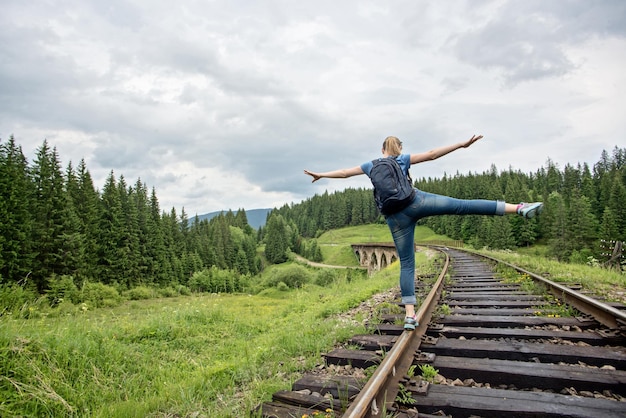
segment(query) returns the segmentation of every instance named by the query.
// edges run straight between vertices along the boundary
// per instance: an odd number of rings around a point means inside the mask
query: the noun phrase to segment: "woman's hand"
[[[307,170],[304,170],[304,173],[311,176],[313,178],[312,183],[313,183],[320,179],[322,177],[317,173],[311,172]]]
[[[462,147],[465,148],[469,147],[471,145],[480,139],[484,137],[481,135],[475,136],[477,135],[473,135],[467,142],[463,143],[462,142]]]

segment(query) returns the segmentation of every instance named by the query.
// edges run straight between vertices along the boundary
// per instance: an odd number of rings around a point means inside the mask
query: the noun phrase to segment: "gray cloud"
[[[520,82],[562,76],[576,67],[567,56],[566,48],[573,43],[584,42],[591,38],[626,35],[626,3],[618,1],[601,1],[590,1],[545,2],[541,1],[507,2],[489,18],[485,24],[478,23],[478,27],[467,32],[454,35],[451,41],[455,53],[461,61],[481,68],[501,70],[506,85],[512,86]]]
[[[0,22],[0,139],[13,134],[30,153],[47,137],[64,161],[84,159],[99,187],[112,169],[132,184],[137,177],[156,190],[163,208],[184,206],[190,214],[223,209],[267,207],[298,201],[320,192],[368,186],[366,177],[313,183],[301,173],[304,168],[322,171],[354,166],[378,156],[383,138],[390,134],[403,138],[407,152],[420,152],[482,132],[486,138],[476,146],[413,169],[414,177],[489,169],[491,164],[533,171],[549,157],[562,163],[595,160],[602,150],[618,145],[626,125],[620,112],[626,92],[622,74],[626,65],[625,4],[620,1],[540,1],[364,2],[360,1],[300,3],[278,1],[147,2],[58,0],[41,4],[6,0]],[[580,140],[580,146],[563,149],[563,143]]]

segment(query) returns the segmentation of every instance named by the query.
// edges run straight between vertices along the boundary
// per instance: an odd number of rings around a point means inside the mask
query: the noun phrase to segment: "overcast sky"
[[[154,187],[163,210],[184,208],[190,216],[219,210],[268,208],[299,202],[315,194],[352,187],[371,187],[365,175],[344,181],[323,179],[312,185],[302,170],[324,171],[359,165],[380,155],[382,140],[392,134],[404,141],[404,152],[421,152],[483,134],[485,139],[436,161],[412,167],[413,178],[486,171],[492,165],[534,173],[550,159],[559,165],[598,162],[601,152],[626,145],[626,1],[569,0],[463,1],[355,1],[133,0],[2,0],[0,19],[0,139],[5,142],[12,134],[30,162],[45,139],[57,150],[63,166],[84,159],[98,189],[112,170],[132,185],[139,177],[149,188]]]

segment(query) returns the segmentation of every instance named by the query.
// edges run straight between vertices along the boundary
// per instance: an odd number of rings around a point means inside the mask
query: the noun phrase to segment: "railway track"
[[[442,248],[445,257],[440,274],[428,289],[422,286],[416,290],[423,300],[417,314],[421,326],[413,332],[405,332],[400,324],[402,315],[384,315],[381,323],[371,325],[371,334],[354,336],[346,347],[336,349],[325,355],[325,362],[339,370],[374,370],[369,379],[362,373],[348,375],[308,373],[294,383],[291,389],[274,393],[272,401],[259,406],[252,414],[256,417],[422,417],[439,416],[462,417],[626,417],[626,310],[601,302],[515,266],[459,250]],[[504,280],[494,273],[496,263],[515,270],[524,281]],[[524,290],[530,277],[554,296],[548,297]],[[574,312],[573,316],[562,316],[562,312]],[[565,309],[560,301],[567,302]]]

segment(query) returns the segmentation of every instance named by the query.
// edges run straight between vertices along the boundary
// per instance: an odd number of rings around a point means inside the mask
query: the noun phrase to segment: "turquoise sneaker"
[[[410,331],[415,330],[415,329],[419,324],[415,316],[411,316],[413,317],[406,317],[405,320],[404,325],[404,329]]]
[[[535,202],[533,203],[521,203],[518,205],[517,212],[519,214],[525,218],[530,219],[540,214],[543,210],[543,202]]]

